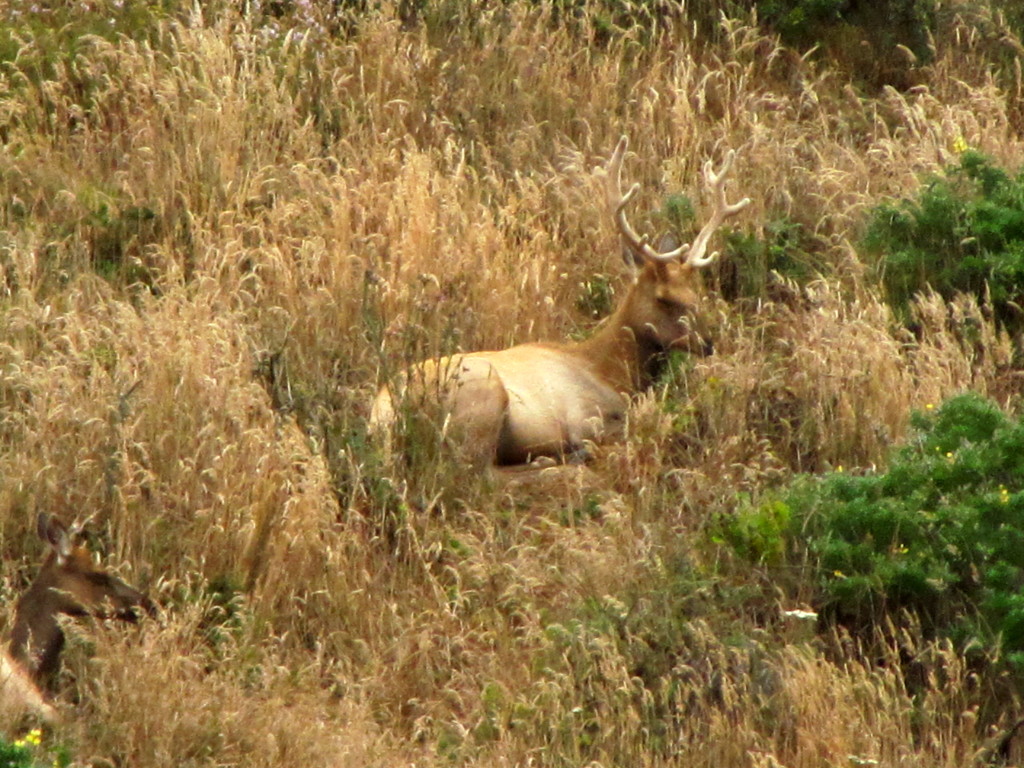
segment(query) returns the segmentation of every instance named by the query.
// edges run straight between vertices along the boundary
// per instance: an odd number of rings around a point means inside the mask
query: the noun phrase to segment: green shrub
[[[801,50],[816,49],[819,57],[829,62],[856,82],[872,87],[888,85],[905,88],[916,83],[916,67],[933,59],[932,38],[936,30],[938,4],[933,0],[877,0],[871,3],[854,3],[849,0],[744,0],[739,4],[756,8],[761,24],[778,33],[785,44]]]
[[[962,394],[914,418],[915,437],[895,453],[887,472],[857,476],[837,471],[821,478],[799,480],[782,495],[782,502],[791,515],[789,529],[790,544],[808,550],[815,565],[822,616],[858,631],[877,626],[887,619],[898,620],[905,609],[916,613],[930,635],[944,635],[987,652],[999,648],[1016,667],[1024,662],[1024,419],[1012,420],[993,403],[975,394]]]
[[[780,562],[786,551],[786,535],[791,521],[792,513],[790,507],[784,502],[778,499],[769,499],[757,505],[744,504],[740,513],[730,517],[715,521],[712,532],[713,540],[718,543],[725,542],[746,560],[754,563],[774,565]]]
[[[34,764],[31,747],[22,741],[14,742],[13,743],[0,740],[0,768],[32,768]]]
[[[755,4],[762,19],[777,29],[787,42],[805,45],[813,42],[814,35],[822,25],[837,23],[842,20],[845,0],[759,0]]]
[[[0,738],[0,768],[35,768],[39,766],[51,766],[55,768],[65,768],[72,762],[66,748],[44,744],[42,730],[34,729],[15,741],[10,741]]]
[[[719,272],[722,294],[729,300],[740,298],[767,299],[773,273],[802,285],[826,271],[825,264],[813,254],[814,244],[805,229],[798,223],[784,217],[770,219],[764,226],[763,236],[736,230],[726,232],[726,247],[722,250],[727,257],[719,262]]]
[[[0,8],[0,72],[14,64],[34,84],[63,77],[77,77],[80,73],[75,64],[76,57],[89,47],[91,38],[97,37],[112,41],[122,36],[138,40],[150,40],[155,32],[157,22],[166,15],[161,4],[134,0],[119,2],[100,0],[94,3],[38,3],[31,0],[13,0]],[[16,78],[11,81],[17,87],[22,86],[22,78]]]
[[[891,303],[903,317],[912,296],[930,287],[948,299],[958,292],[971,293],[984,300],[987,291],[1000,318],[1005,322],[1020,322],[1014,306],[1024,299],[1024,174],[1011,176],[983,155],[968,149],[962,153],[959,164],[928,182],[917,199],[882,205],[873,211],[865,240],[866,249],[879,259],[878,266]]]
[[[756,0],[754,4],[761,19],[778,30],[787,43],[809,47],[817,43],[828,43],[830,30],[842,25],[859,27],[865,35],[882,38],[876,41],[887,50],[898,44],[907,45],[920,59],[928,56],[927,38],[929,30],[933,27],[936,7],[934,0],[880,0],[864,8],[847,0]]]
[[[823,261],[815,255],[816,245],[811,234],[798,222],[783,215],[775,215],[767,220],[760,235],[756,233],[728,227],[723,231],[724,237],[723,258],[717,260],[715,269],[719,287],[724,297],[731,301],[740,298],[766,299],[773,273],[802,285],[826,271]],[[699,219],[691,199],[683,194],[676,193],[665,196],[661,209],[654,218],[655,222],[667,234],[656,247],[665,250],[677,247],[680,243],[693,241],[704,222]]]

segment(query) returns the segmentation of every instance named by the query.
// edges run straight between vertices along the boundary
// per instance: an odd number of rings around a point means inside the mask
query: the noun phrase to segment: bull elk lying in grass
[[[59,520],[41,513],[37,520],[37,534],[49,547],[50,551],[36,578],[17,603],[14,624],[8,652],[0,655],[0,723],[8,723],[28,713],[46,721],[54,719],[54,712],[42,691],[59,670],[60,656],[65,640],[59,619],[60,615],[136,620],[138,607],[151,614],[155,607],[146,596],[94,563],[90,551],[78,541],[78,531],[67,529]]]
[[[477,463],[524,464],[545,457],[561,461],[585,458],[587,441],[598,442],[621,430],[630,395],[650,385],[665,352],[676,349],[703,353],[706,343],[701,333],[702,269],[712,263],[718,254],[705,255],[709,241],[725,220],[743,210],[751,201],[747,198],[731,204],[726,200],[725,181],[735,155],[731,150],[716,173],[709,160],[703,168],[705,183],[713,201],[711,215],[692,243],[661,253],[635,232],[624,211],[640,187],[636,183],[625,193],[621,192],[621,170],[628,139],[621,138],[605,170],[609,208],[619,233],[638,268],[635,280],[611,317],[586,341],[561,343],[526,343],[503,350],[459,354],[422,362],[404,371],[394,389],[382,386],[373,404],[370,421],[373,431],[386,431],[393,425],[401,408],[440,406],[446,430],[453,432],[466,458]]]

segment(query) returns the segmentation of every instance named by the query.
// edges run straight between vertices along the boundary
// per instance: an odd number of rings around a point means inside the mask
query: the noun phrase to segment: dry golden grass
[[[992,734],[974,725],[984,698],[950,648],[918,647],[931,676],[910,692],[899,676],[895,640],[877,665],[841,645],[786,632],[777,619],[786,597],[765,587],[753,608],[722,587],[703,535],[710,516],[794,472],[877,465],[905,432],[910,411],[969,387],[1013,405],[1020,391],[1010,344],[973,300],[920,299],[918,337],[900,331],[855,251],[865,212],[887,197],[914,193],[921,175],[951,161],[957,136],[1013,168],[1024,156],[1018,121],[1020,78],[996,78],[966,26],[943,35],[920,88],[866,97],[829,68],[806,61],[744,21],[727,21],[715,46],[691,40],[686,23],[652,42],[636,27],[592,46],[531,3],[462,12],[461,25],[403,25],[393,7],[358,17],[349,36],[308,28],[278,34],[227,9],[158,23],[144,41],[91,37],[42,84],[28,65],[9,60],[0,77],[0,540],[4,597],[24,586],[40,555],[30,533],[36,511],[88,516],[131,581],[147,584],[164,610],[138,628],[74,626],[49,743],[66,746],[76,765],[185,766],[248,765],[965,766]],[[527,477],[468,477],[428,445],[409,461],[382,456],[366,438],[365,420],[374,388],[407,362],[451,350],[487,348],[586,331],[591,322],[576,308],[587,280],[626,280],[595,172],[622,133],[630,134],[629,177],[643,183],[639,211],[652,211],[669,192],[698,196],[701,162],[738,148],[734,187],[755,200],[736,226],[760,236],[771,219],[799,223],[814,241],[822,278],[739,307],[715,299],[717,353],[636,402],[627,442],[603,448],[594,466]],[[46,55],[43,39],[23,41],[23,63]],[[969,346],[954,329],[966,319],[980,330]]]

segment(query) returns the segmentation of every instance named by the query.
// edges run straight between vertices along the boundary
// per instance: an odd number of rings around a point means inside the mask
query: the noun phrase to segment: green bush
[[[789,505],[778,499],[769,499],[758,505],[751,505],[747,499],[740,514],[714,521],[712,528],[712,538],[717,543],[726,543],[745,560],[758,564],[777,565],[782,561],[786,548],[786,534],[790,526],[792,514]]]
[[[754,0],[760,18],[780,31],[786,41],[792,44],[806,46],[828,41],[828,30],[839,25],[857,26],[866,34],[881,35],[886,50],[898,44],[906,45],[920,58],[928,57],[927,37],[934,24],[936,4],[933,0],[878,0],[867,7],[845,0]]]
[[[790,547],[810,553],[815,570],[822,618],[844,625],[855,631],[866,631],[890,619],[898,622],[904,609],[916,613],[928,634],[945,636],[985,651],[1000,649],[1016,667],[1024,662],[1024,419],[1012,420],[993,403],[975,394],[962,394],[914,418],[915,437],[895,453],[887,472],[857,476],[838,471],[820,478],[803,478],[781,494],[780,501],[789,514]]]
[[[52,766],[52,768],[66,768],[71,762],[70,756],[65,748],[43,743],[43,735],[41,729],[33,729],[20,738],[14,741],[10,741],[0,738],[0,768],[35,768],[39,766]]]
[[[827,267],[815,252],[821,248],[810,232],[798,222],[776,212],[767,219],[760,234],[728,227],[723,231],[724,237],[723,258],[717,260],[715,268],[719,288],[725,298],[731,301],[741,298],[766,299],[774,273],[785,279],[802,285],[826,272]],[[653,221],[667,234],[657,247],[662,250],[674,248],[684,242],[693,242],[703,221],[699,220],[692,201],[687,195],[677,193],[666,196]]]
[[[741,0],[740,5],[755,8],[762,25],[778,33],[783,43],[799,50],[816,49],[816,55],[847,74],[853,82],[873,88],[889,85],[906,89],[920,81],[919,64],[930,62],[934,56],[933,37],[937,29],[937,12],[939,5],[935,0],[876,0],[870,3],[856,3],[849,0]]]
[[[6,72],[12,64],[34,84],[63,77],[76,78],[81,74],[75,59],[90,46],[93,37],[114,41],[122,36],[137,40],[151,40],[158,20],[166,16],[162,4],[135,0],[98,0],[94,3],[38,3],[31,0],[13,0],[0,7],[0,72]],[[23,78],[12,78],[14,88],[24,87]],[[180,3],[186,13],[189,5]]]
[[[917,199],[882,205],[873,211],[865,240],[866,249],[878,258],[878,266],[891,303],[903,317],[912,296],[930,287],[948,299],[958,292],[971,293],[984,300],[987,291],[1001,320],[1015,324],[1019,323],[1019,311],[1014,307],[1024,299],[1024,174],[1010,175],[979,153],[969,150],[961,154],[960,163],[928,182]]]
[[[0,740],[0,768],[33,768],[34,762],[32,758],[31,748],[23,742],[12,743]]]
[[[800,224],[785,217],[768,219],[761,235],[735,230],[726,233],[726,246],[723,251],[727,258],[720,260],[718,269],[722,294],[728,299],[750,298],[763,299],[769,297],[769,287],[773,281],[773,273],[800,286],[829,270],[815,252],[816,245],[811,236]]]
[[[768,24],[777,29],[786,41],[792,44],[806,45],[813,44],[815,35],[823,25],[838,23],[842,20],[845,0],[759,0],[755,3],[760,17]]]

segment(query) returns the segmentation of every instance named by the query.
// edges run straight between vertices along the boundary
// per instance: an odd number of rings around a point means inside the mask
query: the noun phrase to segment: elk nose
[[[159,609],[156,603],[144,594],[139,601],[139,606],[145,613],[148,617],[155,617],[159,615]]]
[[[158,606],[145,595],[140,595],[137,599],[134,604],[126,606],[116,612],[117,618],[133,623],[140,619],[144,615],[155,618],[159,613]]]

